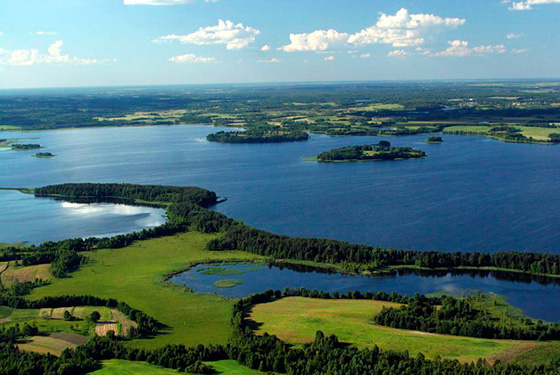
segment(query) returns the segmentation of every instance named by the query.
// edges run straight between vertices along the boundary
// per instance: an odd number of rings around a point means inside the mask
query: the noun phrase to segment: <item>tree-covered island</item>
[[[40,152],[31,156],[38,158],[51,158],[57,156],[49,152]]]
[[[307,141],[309,137],[308,133],[301,131],[281,131],[277,130],[265,131],[258,130],[260,131],[234,131],[230,132],[222,131],[208,135],[207,138],[208,141],[223,143],[275,143],[286,142]]]
[[[443,143],[443,141],[442,137],[438,136],[432,136],[427,139],[427,143]]]
[[[426,155],[425,151],[413,149],[409,147],[392,147],[389,141],[380,141],[379,144],[373,145],[349,146],[335,149],[320,153],[316,158],[308,160],[315,160],[321,162],[346,162],[359,161],[382,160],[390,160],[413,159],[427,156]]]
[[[12,144],[11,147],[12,150],[21,151],[31,150],[38,149],[42,148],[40,144]]]

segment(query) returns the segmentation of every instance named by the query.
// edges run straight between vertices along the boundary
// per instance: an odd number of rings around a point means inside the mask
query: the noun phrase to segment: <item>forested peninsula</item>
[[[126,246],[137,240],[158,237],[185,231],[189,228],[206,233],[224,233],[208,243],[208,249],[215,251],[236,249],[258,254],[274,259],[317,262],[336,266],[351,272],[373,272],[402,267],[407,268],[414,267],[437,270],[446,269],[471,269],[496,270],[528,273],[538,275],[560,276],[560,255],[553,254],[507,251],[491,253],[422,251],[389,249],[326,239],[292,237],[274,234],[251,227],[208,208],[218,202],[217,195],[213,192],[200,188],[151,185],[75,183],[35,188],[34,195],[41,197],[63,197],[69,199],[95,198],[100,201],[118,198],[140,203],[156,205],[167,209],[168,221],[161,226],[111,238],[70,239],[57,242],[46,242],[38,246],[18,247],[8,247],[0,251],[0,261],[18,260],[26,265],[49,263],[61,258],[79,257],[79,252],[101,248],[116,248]],[[74,259],[73,265],[79,265],[79,259]]]
[[[212,142],[227,143],[271,143],[292,142],[307,141],[309,137],[308,133],[297,131],[233,131],[231,132],[221,131],[219,132],[207,135],[207,140]]]

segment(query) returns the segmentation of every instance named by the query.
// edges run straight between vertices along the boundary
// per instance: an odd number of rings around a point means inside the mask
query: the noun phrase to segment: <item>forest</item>
[[[560,340],[560,323],[553,323],[533,322],[528,319],[519,318],[517,322],[502,322],[486,312],[475,307],[470,297],[464,298],[443,297],[438,301],[420,295],[416,295],[400,308],[384,308],[381,313],[374,317],[375,323],[396,328],[443,334],[487,338],[526,340]]]
[[[227,143],[272,143],[291,142],[306,141],[309,139],[309,135],[305,132],[297,131],[277,131],[274,130],[270,131],[260,131],[238,132],[227,132],[223,131],[207,135],[207,140],[212,142]]]
[[[335,162],[350,161],[387,160],[410,159],[425,157],[426,153],[421,150],[416,150],[409,147],[388,147],[377,145],[364,145],[360,146],[350,146],[334,149],[320,153],[317,157],[317,160],[321,162]]]

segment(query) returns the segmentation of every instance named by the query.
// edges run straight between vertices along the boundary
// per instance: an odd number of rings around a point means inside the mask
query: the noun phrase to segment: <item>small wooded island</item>
[[[222,131],[208,135],[207,138],[208,141],[223,143],[273,143],[288,142],[307,141],[309,137],[308,133],[300,131],[285,131],[273,130],[271,131],[234,131],[230,132]]]
[[[57,156],[49,152],[40,152],[33,155],[32,155],[33,157],[42,158],[49,158]]]
[[[42,148],[40,144],[12,144],[11,147],[12,150],[21,151],[29,150],[38,149]]]
[[[359,161],[382,160],[390,160],[413,159],[427,156],[425,152],[421,150],[416,150],[409,147],[392,147],[389,141],[380,141],[379,144],[373,145],[349,146],[335,149],[321,153],[315,158],[306,160],[315,160],[321,162],[346,162]]]
[[[427,143],[443,143],[443,141],[442,137],[438,136],[432,136],[427,139]]]

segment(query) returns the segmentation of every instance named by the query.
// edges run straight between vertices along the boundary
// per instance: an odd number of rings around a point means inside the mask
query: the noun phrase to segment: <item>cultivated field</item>
[[[74,348],[87,342],[88,338],[80,335],[68,333],[55,333],[48,336],[34,336],[30,338],[24,343],[18,345],[21,350],[42,353],[49,353],[55,355],[59,355],[64,350],[68,348]]]
[[[372,317],[385,306],[395,305],[386,302],[363,300],[328,300],[291,297],[268,303],[256,305],[251,310],[249,319],[256,323],[258,334],[266,332],[277,335],[281,339],[294,344],[300,344],[313,341],[317,330],[322,330],[326,335],[336,334],[341,341],[355,345],[360,348],[376,345],[385,350],[408,350],[411,355],[416,355],[421,352],[429,358],[438,356],[463,361],[474,361],[481,357],[492,361],[496,359],[505,360],[513,360],[515,356],[523,354],[547,344],[527,341],[495,340],[432,334],[422,332],[402,330],[372,324]]]
[[[30,298],[72,294],[88,294],[106,298],[114,298],[142,311],[169,327],[163,333],[152,339],[133,340],[129,345],[151,348],[163,346],[168,343],[192,346],[198,344],[224,344],[231,333],[230,320],[233,301],[214,295],[207,295],[192,293],[181,287],[162,282],[162,276],[171,271],[183,268],[188,263],[214,259],[226,260],[231,259],[247,260],[259,258],[254,255],[242,252],[211,252],[204,250],[207,242],[215,236],[195,232],[138,242],[126,248],[113,250],[101,250],[86,254],[91,262],[68,278],[55,280],[49,285],[35,289]]]

